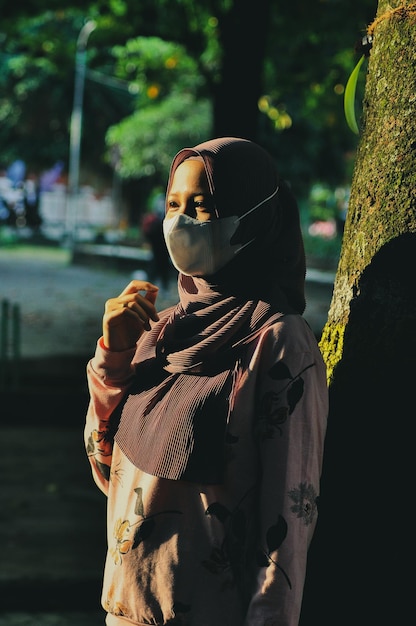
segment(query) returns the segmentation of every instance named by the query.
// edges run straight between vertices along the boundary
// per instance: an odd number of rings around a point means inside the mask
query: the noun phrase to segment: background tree
[[[409,495],[413,493],[413,440],[411,428],[414,412],[414,383],[416,376],[416,299],[414,275],[416,264],[416,170],[415,166],[416,132],[416,4],[407,0],[380,0],[376,19],[369,29],[374,39],[369,61],[359,145],[353,178],[349,210],[330,311],[320,344],[327,364],[330,383],[330,415],[322,489],[321,516],[312,553],[307,601],[313,602],[315,619],[304,624],[406,624],[412,617],[407,578],[413,529],[410,534]]]
[[[153,179],[153,184],[165,184],[167,174],[172,156],[184,145],[192,145],[203,140],[212,133],[212,114],[210,100],[203,96],[204,80],[199,73],[197,64],[181,45],[163,40],[157,37],[140,37],[128,40],[125,45],[112,48],[116,63],[114,70],[117,76],[121,78],[137,93],[135,101],[135,111],[119,123],[109,128],[107,135],[107,146],[117,147],[120,153],[119,174],[125,178],[133,177]]]
[[[1,55],[0,94],[0,161],[4,166],[17,158],[24,159],[30,169],[38,170],[50,167],[57,160],[68,161],[69,141],[69,124],[73,101],[75,48],[77,37],[85,21],[84,13],[73,9],[62,11],[47,11],[33,17],[19,17],[0,34],[3,44]],[[83,138],[83,164],[88,173],[109,173],[104,160],[105,148],[105,133],[110,123],[117,121],[132,111],[132,98],[126,90],[88,79],[85,88]],[[113,60],[109,53],[108,46],[103,46],[103,32],[96,37],[96,46],[88,51],[90,62],[105,70]]]
[[[67,162],[69,121],[71,113],[76,39],[85,18],[95,19],[98,25],[88,42],[88,73],[85,87],[83,137],[81,156],[82,175],[111,176],[109,147],[105,143],[106,131],[134,113],[143,111],[143,100],[124,86],[120,79],[127,80],[113,51],[140,37],[156,37],[181,47],[194,64],[200,83],[192,99],[185,98],[185,106],[176,106],[182,113],[181,125],[192,129],[195,102],[210,103],[209,125],[213,134],[235,134],[256,138],[276,156],[284,176],[291,179],[297,193],[304,194],[315,178],[333,183],[345,177],[346,155],[355,153],[356,141],[346,128],[342,107],[342,88],[354,64],[354,43],[375,13],[376,0],[351,0],[348,4],[338,0],[294,0],[290,3],[263,0],[254,7],[247,1],[204,0],[198,3],[188,0],[173,3],[168,0],[143,0],[139,3],[132,0],[97,0],[87,3],[34,0],[23,5],[3,6],[1,30],[2,50],[1,56],[0,137],[3,162],[24,156],[38,167],[48,166],[58,158]],[[166,117],[166,94],[162,91],[147,104],[153,107],[152,119],[169,134],[177,115]],[[143,128],[136,116],[134,131],[138,134],[134,149],[139,147]],[[184,98],[178,82],[178,99]],[[129,177],[135,175],[129,166]]]
[[[258,101],[264,90],[263,77],[263,69],[268,40],[271,4],[270,0],[258,0],[254,8],[252,0],[241,0],[237,2],[231,2],[229,10],[219,16],[219,41],[222,53],[221,71],[218,80],[213,84],[214,106],[214,116],[213,123],[215,136],[239,136],[258,141],[258,117]]]

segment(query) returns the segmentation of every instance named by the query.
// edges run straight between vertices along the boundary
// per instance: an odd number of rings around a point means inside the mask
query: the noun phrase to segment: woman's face
[[[201,221],[208,221],[217,218],[214,206],[213,198],[210,192],[205,170],[203,163],[198,160],[188,159],[179,165],[173,176],[172,183],[166,201],[166,218],[172,218],[178,214],[186,214]]]

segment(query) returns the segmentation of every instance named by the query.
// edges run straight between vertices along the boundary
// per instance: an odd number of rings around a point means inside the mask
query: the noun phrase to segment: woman
[[[107,626],[179,624],[193,626],[295,626],[299,621],[308,547],[315,528],[327,411],[327,390],[324,364],[311,330],[303,319],[305,260],[297,206],[286,184],[278,178],[272,158],[259,145],[239,138],[221,138],[179,151],[173,160],[167,187],[164,234],[173,264],[178,270],[179,304],[157,314],[157,287],[148,282],[132,281],[120,295],[106,302],[102,337],[87,369],[91,396],[84,435],[95,481],[108,498],[108,548],[102,597]]]

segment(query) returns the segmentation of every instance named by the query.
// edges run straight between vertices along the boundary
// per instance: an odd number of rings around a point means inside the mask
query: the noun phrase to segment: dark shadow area
[[[9,581],[1,586],[2,599],[1,604],[1,612],[25,611],[50,613],[55,612],[84,611],[97,613],[100,606],[101,580],[80,579],[76,581],[60,580],[33,580],[13,582]],[[104,610],[101,619],[100,623],[104,625],[105,615]]]
[[[93,482],[83,443],[83,428],[88,400],[85,376],[86,357],[55,357],[24,360],[21,364],[20,387],[15,391],[4,391],[0,394],[1,410],[2,453],[0,457],[0,474],[2,478],[0,518],[1,549],[0,554],[0,611],[47,611],[99,611],[102,576],[106,545],[105,530],[105,497],[97,488]],[[104,617],[95,623],[104,623]]]
[[[412,514],[414,395],[416,374],[416,298],[414,273],[416,265],[416,234],[406,234],[391,241],[380,250],[362,276],[357,293],[350,306],[350,318],[345,337],[343,358],[335,373],[335,381],[330,390],[330,409],[318,527],[310,552],[310,563],[306,588],[302,626],[345,624],[407,624],[411,619],[408,572],[413,562],[411,522]]]

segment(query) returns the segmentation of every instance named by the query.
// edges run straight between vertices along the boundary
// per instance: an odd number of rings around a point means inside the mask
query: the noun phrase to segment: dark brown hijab
[[[274,161],[262,147],[248,140],[229,137],[207,141],[194,147],[181,150],[174,158],[171,167],[167,188],[168,194],[176,168],[190,156],[199,156],[203,159],[210,188],[219,217],[234,215],[241,216],[271,195],[278,186],[278,193],[241,221],[239,228],[231,243],[245,243],[254,237],[255,241],[237,254],[234,260],[208,281],[219,286],[224,292],[242,296],[247,299],[261,299],[278,308],[290,308],[302,315],[305,307],[304,287],[305,273],[305,258],[297,203],[287,184],[279,179]]]
[[[209,483],[221,482],[224,469],[224,442],[227,419],[233,400],[233,387],[236,373],[243,365],[246,346],[265,328],[286,314],[302,313],[305,307],[304,292],[305,260],[297,205],[287,185],[279,180],[273,160],[261,147],[249,141],[236,138],[221,138],[182,150],[173,159],[167,189],[168,193],[175,170],[183,161],[192,156],[202,157],[219,217],[242,215],[267,198],[278,188],[278,193],[242,220],[233,238],[234,242],[254,240],[214,276],[200,278],[186,276],[180,273],[178,278],[179,304],[160,314],[160,320],[139,340],[135,357],[136,377],[122,410],[116,440],[127,457],[140,469],[148,473],[170,479]]]

